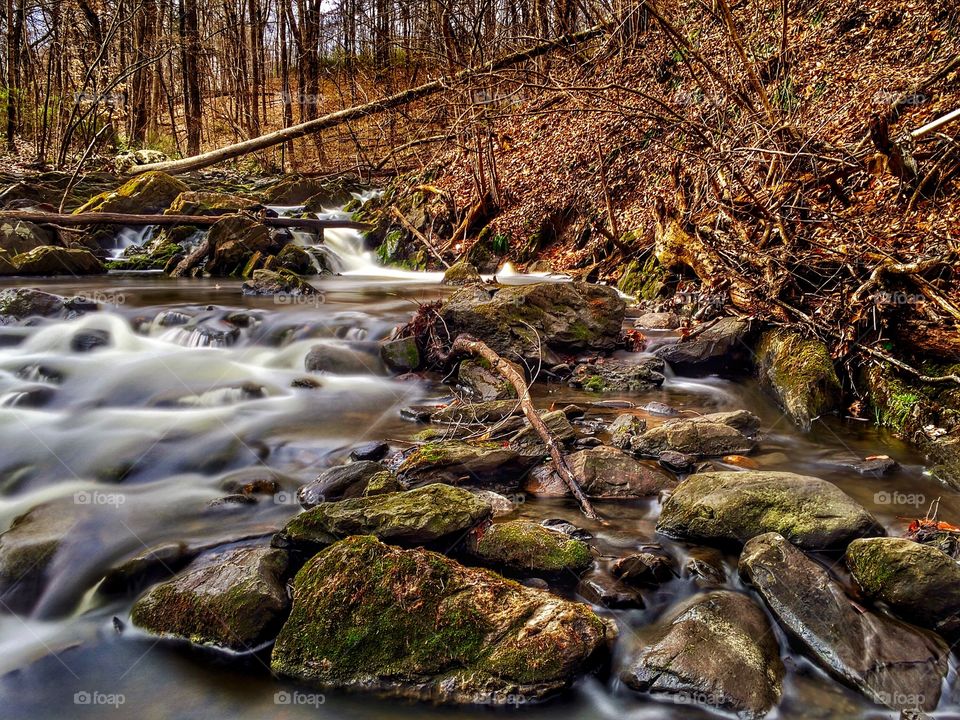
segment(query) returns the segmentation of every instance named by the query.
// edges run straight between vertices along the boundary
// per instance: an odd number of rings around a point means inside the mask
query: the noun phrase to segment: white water
[[[133,227],[122,227],[114,238],[114,246],[111,250],[111,258],[116,258],[121,257],[124,251],[131,246],[143,246],[150,242],[157,226],[149,225],[151,226]]]

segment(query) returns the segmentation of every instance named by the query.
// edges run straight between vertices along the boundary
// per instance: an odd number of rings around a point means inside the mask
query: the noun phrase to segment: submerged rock
[[[695,329],[675,344],[661,347],[654,354],[669,363],[674,369],[689,372],[707,372],[730,369],[737,370],[749,366],[750,350],[745,341],[750,329],[750,321],[734,317],[725,317],[715,322],[707,323]]]
[[[948,647],[934,634],[856,606],[825,570],[778,534],[768,533],[753,538],[744,548],[740,561],[740,571],[756,588],[777,620],[821,666],[842,681],[859,690],[875,702],[901,710],[936,709],[947,668]]]
[[[169,581],[153,587],[134,604],[131,614],[134,624],[158,635],[179,637],[198,644],[210,644],[238,651],[252,650],[273,638],[286,616],[289,605],[284,579],[287,567],[287,554],[280,550],[262,547],[240,547],[206,555],[194,562],[181,574]]]
[[[791,419],[803,428],[808,430],[813,419],[838,407],[843,392],[827,347],[819,340],[805,338],[798,333],[780,328],[762,333],[756,349],[757,375],[761,385],[773,394]]]
[[[451,440],[423,443],[407,456],[396,472],[402,483],[409,488],[437,482],[502,492],[512,492],[518,488],[522,477],[539,459],[535,456],[522,455],[514,450],[495,442],[466,442]]]
[[[675,484],[675,480],[661,469],[650,466],[613,447],[599,446],[578,451],[567,456],[567,463],[584,493],[590,498],[601,499],[624,499],[644,497],[654,495]],[[548,464],[533,471],[525,486],[531,494],[549,496],[563,496],[569,494],[567,486]]]
[[[833,484],[818,478],[785,472],[763,471],[711,472],[692,475],[680,483],[664,504],[657,525],[657,531],[672,538],[706,542],[744,543],[754,536],[769,532],[777,532],[805,550],[843,550],[855,538],[883,535],[884,529],[869,512]]]
[[[960,565],[954,559],[935,547],[900,538],[870,538],[856,540],[847,548],[846,562],[853,576],[867,597],[881,600],[897,615],[916,624],[933,629],[951,638],[960,636]]]
[[[452,337],[466,332],[485,342],[494,350],[508,359],[526,358],[538,359],[548,350],[562,352],[585,351],[609,351],[616,347],[624,318],[625,304],[613,288],[582,283],[535,283],[526,285],[497,287],[474,285],[463,288],[443,303],[438,314]]]
[[[639,455],[658,457],[665,451],[674,451],[699,458],[714,457],[751,452],[757,446],[753,436],[759,428],[760,419],[747,411],[736,411],[709,414],[692,418],[680,418],[669,420],[640,434],[629,437],[628,450]]]
[[[345,344],[330,342],[325,342],[312,346],[305,359],[305,369],[310,372],[321,372],[336,375],[364,375],[373,374],[382,375],[384,370],[379,360],[375,355],[355,349]]]
[[[283,547],[291,546],[309,550],[329,545],[348,535],[372,535],[389,542],[414,545],[428,543],[460,533],[473,527],[491,516],[491,505],[466,490],[442,484],[435,484],[409,491],[386,493],[374,496],[322,503],[293,518],[275,538],[274,544]]]
[[[631,362],[620,359],[607,359],[602,362],[580,364],[575,367],[569,380],[570,386],[597,393],[608,392],[624,393],[629,392],[643,392],[660,387],[666,379],[661,372],[664,368],[663,361],[653,356],[641,356],[640,362]]]
[[[686,703],[703,705],[737,714],[741,718],[762,718],[779,702],[785,670],[780,658],[776,638],[762,609],[745,595],[727,591],[716,591],[692,597],[670,612],[663,625],[645,645],[622,675],[624,682],[633,689],[682,697]]]
[[[271,664],[276,673],[323,687],[359,689],[442,703],[506,704],[518,696],[532,702],[568,686],[604,649],[612,630],[586,606],[508,581],[489,571],[465,567],[441,555],[423,550],[400,550],[365,536],[346,539],[317,555],[296,575],[293,610],[274,647]]]
[[[512,572],[557,575],[567,571],[579,574],[590,566],[593,559],[589,546],[583,542],[529,520],[513,520],[491,525],[472,534],[468,541],[468,549],[472,555],[483,563]]]

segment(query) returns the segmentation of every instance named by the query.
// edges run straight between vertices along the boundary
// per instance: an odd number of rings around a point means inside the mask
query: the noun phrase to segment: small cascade
[[[143,246],[150,242],[157,227],[153,225],[138,227],[122,227],[113,239],[113,247],[105,248],[110,251],[110,256],[113,258],[121,257],[124,251],[131,246]]]

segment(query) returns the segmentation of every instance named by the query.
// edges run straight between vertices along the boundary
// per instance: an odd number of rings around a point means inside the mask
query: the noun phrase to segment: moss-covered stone
[[[117,259],[108,261],[104,264],[108,270],[144,271],[149,270],[163,270],[172,259],[183,251],[181,246],[171,242],[152,247],[149,252],[126,255]]]
[[[613,392],[624,393],[644,392],[660,387],[665,380],[663,361],[653,356],[643,356],[630,360],[608,359],[603,362],[577,364],[568,382],[571,386],[595,393]]]
[[[134,604],[131,614],[134,624],[158,635],[180,637],[198,644],[211,644],[239,651],[253,650],[272,638],[284,620],[289,607],[285,584],[287,557],[284,551],[268,548],[241,547],[203,556],[192,564],[180,575],[169,581],[153,587]]]
[[[106,269],[99,259],[88,250],[82,249],[72,249],[56,246],[41,246],[27,252],[14,256],[11,261],[17,269],[18,274],[29,275],[76,275],[99,274],[104,273]]]
[[[461,533],[488,518],[491,512],[490,505],[466,490],[442,484],[435,484],[413,490],[322,503],[293,518],[275,539],[277,545],[313,549],[331,544],[344,537],[357,534],[372,535],[389,542],[413,545],[427,543]]]
[[[188,191],[189,187],[183,182],[160,171],[150,171],[137,176],[128,181],[116,190],[104,192],[92,198],[74,212],[78,214],[91,212],[137,214],[153,214],[160,213],[167,209],[181,193]]]
[[[624,266],[616,287],[625,294],[648,300],[656,299],[663,293],[668,277],[668,273],[660,264],[655,255],[651,254],[645,261],[631,260]]]
[[[756,367],[758,378],[762,386],[774,395],[792,420],[803,428],[808,429],[813,419],[823,414],[836,410],[841,400],[842,388],[827,347],[820,340],[805,338],[798,333],[781,328],[762,333],[756,348]]]
[[[319,274],[317,267],[308,251],[301,247],[293,243],[289,243],[280,250],[276,257],[276,264],[278,268],[287,270],[300,275],[314,275]]]
[[[495,442],[466,442],[452,440],[448,441],[425,443],[411,452],[397,470],[401,482],[407,486],[417,486],[438,482],[503,492],[511,492],[517,489],[521,478],[537,461],[536,457],[522,455],[514,450]]]
[[[253,270],[251,279],[243,283],[241,289],[244,295],[259,295],[301,297],[315,296],[319,295],[318,290],[296,274],[287,270],[274,271],[263,269]]]
[[[716,457],[753,452],[757,444],[754,436],[759,429],[760,419],[748,411],[741,411],[714,413],[692,418],[678,418],[669,420],[642,433],[630,436],[628,447],[631,452],[641,456],[658,457],[665,451],[677,452],[699,458]]]
[[[755,536],[768,532],[776,532],[806,550],[842,550],[855,538],[885,535],[883,528],[869,512],[834,485],[818,478],[786,472],[758,471],[714,472],[695,474],[680,483],[664,504],[657,525],[657,531],[674,538],[710,542],[743,543]]]
[[[369,478],[363,491],[363,495],[368,497],[403,491],[403,489],[394,473],[387,470],[383,470],[376,473]]]
[[[239,196],[222,193],[189,190],[179,194],[173,201],[164,214],[194,216],[220,215],[245,211],[254,211],[263,207],[259,202]]]
[[[473,533],[468,543],[471,554],[483,563],[512,572],[527,573],[560,574],[568,571],[579,574],[592,564],[592,555],[589,547],[586,543],[528,520],[513,520],[495,524]]]
[[[21,320],[32,316],[47,317],[60,313],[64,308],[66,298],[32,288],[9,288],[0,291],[0,316]]]
[[[607,446],[600,446],[577,451],[568,456],[567,462],[583,492],[589,497],[600,499],[626,499],[652,496],[676,485],[673,477],[660,468],[636,459],[616,448]],[[527,480],[524,489],[532,494],[542,496],[567,496],[570,490],[553,469],[552,465],[547,464],[536,468]]]
[[[444,274],[443,280],[443,284],[456,286],[482,282],[482,280],[476,267],[471,264],[466,260],[461,260],[448,268]]]
[[[421,364],[421,356],[415,338],[410,337],[384,341],[380,347],[380,355],[385,365],[392,371],[398,373],[405,373],[413,371],[419,368]]]
[[[506,704],[513,696],[536,700],[567,686],[603,649],[610,630],[588,607],[521,586],[486,570],[467,568],[434,552],[391,548],[370,537],[352,537],[329,548],[311,559],[295,578],[293,610],[274,647],[271,664],[275,672],[321,686],[370,690],[436,702]]]
[[[0,225],[0,248],[8,252],[12,256],[32,250],[37,247],[55,244],[54,239],[46,230],[35,224],[25,221],[2,221]]]
[[[463,395],[474,401],[484,401],[501,400],[516,398],[516,388],[500,374],[493,371],[488,362],[481,360],[468,359],[460,362],[457,375],[457,385]],[[524,374],[519,365],[513,364],[515,369],[519,371],[522,378]]]

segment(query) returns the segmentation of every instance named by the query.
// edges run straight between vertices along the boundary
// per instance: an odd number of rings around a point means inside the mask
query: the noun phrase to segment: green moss
[[[471,549],[481,560],[515,570],[529,570],[546,573],[558,573],[564,571],[582,572],[592,563],[592,555],[589,547],[586,543],[547,529],[537,523],[525,520],[515,520],[496,524],[487,528],[480,539],[473,541]]]
[[[603,378],[598,375],[591,375],[583,384],[583,388],[589,392],[602,393],[606,388],[606,384]]]
[[[624,268],[617,283],[617,288],[623,293],[643,299],[655,299],[661,295],[665,287],[668,274],[652,253],[645,261],[636,260],[630,260]]]

